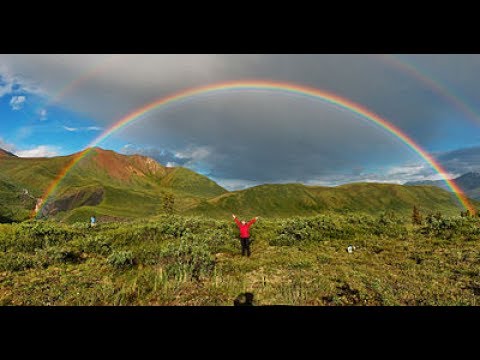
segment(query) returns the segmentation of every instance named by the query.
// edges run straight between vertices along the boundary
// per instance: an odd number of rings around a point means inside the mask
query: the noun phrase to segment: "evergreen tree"
[[[412,220],[413,225],[421,225],[422,221],[422,217],[418,208],[414,205],[413,209]]]

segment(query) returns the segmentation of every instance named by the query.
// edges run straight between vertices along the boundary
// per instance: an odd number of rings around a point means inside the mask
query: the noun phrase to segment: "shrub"
[[[451,217],[440,217],[431,215],[426,218],[425,225],[418,230],[419,233],[445,239],[451,239],[454,237],[460,237],[465,239],[469,239],[480,236],[480,222],[478,218],[472,217],[453,216]]]
[[[37,252],[37,260],[41,261],[43,268],[51,264],[60,263],[77,263],[81,262],[81,253],[77,250],[73,248],[69,247],[52,247],[45,249],[43,249]]]
[[[33,257],[29,255],[21,253],[6,253],[4,254],[0,253],[0,271],[19,271],[35,267],[35,261]]]
[[[130,267],[134,265],[134,260],[133,253],[130,251],[113,251],[109,257],[107,259],[107,263],[117,268],[125,268]]]

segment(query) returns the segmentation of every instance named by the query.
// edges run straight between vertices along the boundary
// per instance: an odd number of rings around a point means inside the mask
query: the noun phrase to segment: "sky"
[[[127,54],[0,55],[0,147],[23,157],[67,155],[82,150],[104,131],[128,114],[151,102],[189,88],[228,81],[251,80],[287,82],[328,91],[361,105],[398,127],[442,164],[451,178],[470,171],[480,171],[480,55],[414,55],[242,54],[173,54],[155,55]],[[197,97],[151,111],[97,145],[126,154],[142,154],[154,158],[164,166],[184,166],[208,176],[231,191],[259,184],[299,182],[310,185],[332,186],[350,182],[367,181],[398,183],[441,178],[420,156],[395,137],[351,112],[340,109],[324,101],[270,91],[231,91]]]

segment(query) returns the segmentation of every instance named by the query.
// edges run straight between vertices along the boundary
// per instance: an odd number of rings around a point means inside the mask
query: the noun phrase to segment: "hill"
[[[34,208],[36,199],[29,193],[27,189],[22,188],[11,182],[2,175],[0,173],[0,223],[19,221],[29,216],[29,209]]]
[[[0,149],[0,157],[5,156],[12,157],[16,157],[16,155],[1,148]]]
[[[2,199],[0,214],[4,221],[26,219],[46,190],[72,161],[78,161],[58,185],[55,191],[41,209],[39,215],[69,222],[84,221],[94,214],[100,219],[143,218],[164,213],[164,199],[166,195],[174,195],[174,211],[178,213],[201,215],[218,218],[228,217],[233,212],[244,218],[257,215],[272,217],[306,216],[329,212],[359,212],[376,214],[389,210],[408,215],[415,204],[426,212],[442,212],[446,214],[458,214],[461,208],[453,194],[434,186],[407,186],[390,184],[360,183],[332,187],[310,186],[299,184],[266,184],[239,191],[229,192],[208,178],[183,167],[165,167],[151,158],[140,155],[125,155],[99,148],[93,148],[88,153],[82,152],[66,156],[47,158],[23,158],[7,155],[0,157],[0,195]]]
[[[221,195],[227,191],[206,177],[184,168],[167,168],[150,158],[139,155],[124,155],[108,150],[94,148],[86,154],[82,152],[66,156],[47,158],[36,158],[4,157],[0,158],[0,172],[8,183],[27,190],[36,198],[41,198],[47,188],[66,167],[76,159],[80,159],[59,184],[58,188],[42,210],[42,216],[56,215],[60,218],[71,216],[70,211],[85,207],[99,215],[134,217],[147,216],[162,212],[163,196],[168,193],[174,194],[176,199],[176,208],[180,211],[195,204],[202,199]]]
[[[435,212],[440,211],[446,214],[458,214],[461,208],[453,194],[444,190],[430,186],[417,186],[413,187],[391,184],[365,183],[356,183],[333,187],[307,186],[300,184],[288,184],[262,185],[235,192],[231,192],[203,202],[196,208],[189,211],[193,214],[211,214],[215,216],[227,216],[233,212],[246,217],[252,217],[258,215],[288,217],[294,215],[307,216],[327,212],[361,212],[375,214],[390,210],[406,215],[411,213],[413,205],[417,205],[426,212]]]
[[[464,192],[467,196],[473,199],[480,200],[480,173],[470,172],[453,179],[456,183]],[[440,180],[432,181],[428,180],[426,181],[407,182],[405,185],[415,186],[418,185],[425,185],[436,186],[447,190],[451,190],[447,186],[444,181]]]

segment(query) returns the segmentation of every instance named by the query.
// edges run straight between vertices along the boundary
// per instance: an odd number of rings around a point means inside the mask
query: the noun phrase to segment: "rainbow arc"
[[[227,92],[244,91],[270,91],[316,99],[356,114],[361,119],[377,126],[398,139],[428,163],[442,178],[458,199],[464,208],[475,214],[475,209],[455,182],[447,177],[447,171],[429,154],[404,132],[390,122],[363,106],[331,92],[311,87],[290,83],[270,81],[249,80],[218,83],[187,89],[159,99],[143,106],[131,112],[116,122],[97,137],[81,152],[76,154],[71,161],[57,176],[48,187],[42,197],[41,203],[38,209],[42,209],[72,168],[88,154],[93,148],[112,135],[128,125],[139,120],[148,113],[179,102],[193,99],[201,95]]]

